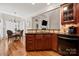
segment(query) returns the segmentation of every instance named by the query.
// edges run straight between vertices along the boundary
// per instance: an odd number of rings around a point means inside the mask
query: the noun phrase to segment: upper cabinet
[[[73,3],[69,3],[71,4],[63,4],[61,7],[61,15],[62,21],[61,19],[62,24],[73,23],[75,22],[75,8],[73,7],[75,7]]]
[[[67,3],[69,4],[65,4],[61,5],[61,23],[64,24],[77,23],[77,15],[78,17],[77,12],[78,11],[77,8],[79,7],[79,3],[78,5],[73,3]]]
[[[76,12],[75,10],[76,14],[76,22],[79,23],[79,3],[77,3],[76,6]]]

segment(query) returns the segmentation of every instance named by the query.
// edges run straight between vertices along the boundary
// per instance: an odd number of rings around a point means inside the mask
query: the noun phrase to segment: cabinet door
[[[52,34],[52,50],[58,51],[57,50],[58,44],[57,45],[58,41],[57,36],[56,34]]]
[[[43,49],[51,49],[51,35],[50,34],[46,34],[44,35],[43,36],[43,40],[42,38],[43,42]]]
[[[75,15],[76,17],[75,12],[75,8],[76,10],[75,5],[74,3],[66,3],[68,4],[63,4],[61,7],[61,24],[65,24],[76,23],[76,22]]]
[[[79,3],[77,3],[76,6],[76,13],[77,21],[75,22],[79,23]]]
[[[42,50],[42,44],[43,46],[42,41],[43,38],[41,34],[38,34],[34,37],[36,38],[35,41],[34,46],[35,44],[35,50]]]
[[[26,35],[26,50],[34,50],[34,35]]]

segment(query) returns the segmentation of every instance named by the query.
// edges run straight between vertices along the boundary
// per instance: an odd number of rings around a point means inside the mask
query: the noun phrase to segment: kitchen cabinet
[[[79,23],[79,3],[64,3],[66,4],[62,4],[61,7],[61,23],[64,24],[68,24],[72,23],[76,24]]]
[[[35,36],[31,34],[32,35],[27,35],[26,38],[27,39],[25,43],[26,43],[26,49],[29,50],[34,50],[35,49],[34,46],[34,38]]]
[[[76,3],[76,12],[75,10],[76,14],[76,22],[79,23],[79,3]]]
[[[33,39],[35,39],[34,42],[35,50],[41,50],[43,46],[43,38],[42,40],[43,36],[44,35],[39,34],[41,35],[38,34],[34,36],[36,37]]]
[[[55,34],[51,33],[26,33],[26,51],[35,50],[56,50],[57,52],[57,39]]]
[[[58,43],[58,41],[57,34],[53,34],[52,37],[52,43],[51,47],[52,45],[52,50],[57,51]]]
[[[66,4],[62,4],[61,7],[61,23],[62,25],[75,24],[77,28],[77,34],[79,34],[79,3],[64,3]]]
[[[47,50],[51,49],[51,42],[52,44],[51,39],[52,39],[51,36],[53,35],[49,34],[50,35],[46,34],[43,36],[43,43],[44,41],[43,45],[43,49],[46,49],[44,50],[49,49]]]

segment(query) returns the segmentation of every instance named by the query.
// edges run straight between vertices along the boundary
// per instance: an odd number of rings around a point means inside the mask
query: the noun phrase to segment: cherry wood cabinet
[[[53,34],[52,37],[52,43],[51,47],[52,45],[52,50],[57,51],[58,47],[58,41],[57,34]]]
[[[34,35],[30,34],[32,35],[27,35],[26,38],[27,39],[26,41],[27,45],[26,43],[26,49],[29,50],[34,50],[35,49],[34,46]]]
[[[52,38],[50,37],[53,35],[49,34],[45,34],[43,37],[43,49],[49,49],[47,50],[51,49],[51,45],[52,41],[51,43]]]
[[[61,24],[69,24],[74,23],[75,24],[79,23],[79,3],[66,3],[62,5],[61,6]]]
[[[42,41],[43,35],[39,34],[41,35],[38,34],[34,36],[36,37],[33,39],[35,39],[34,42],[35,50],[41,50],[43,47],[43,39]]]
[[[66,3],[62,5],[61,6],[61,23],[62,25],[67,24],[74,24],[78,25],[77,28],[77,34],[79,34],[79,3]],[[70,16],[74,18],[69,18]],[[72,6],[71,7],[71,5],[72,5]],[[70,13],[70,11],[71,11],[71,12]],[[65,19],[66,19],[66,20],[65,21]]]
[[[27,51],[34,50],[56,50],[57,52],[57,39],[56,34],[50,33],[26,33],[26,37],[25,35],[26,39],[26,49]]]
[[[79,23],[79,3],[76,3],[76,12],[75,10],[76,16],[76,22]]]

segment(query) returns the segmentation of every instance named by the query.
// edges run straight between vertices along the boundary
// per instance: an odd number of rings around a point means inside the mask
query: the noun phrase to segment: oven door
[[[67,55],[65,56],[73,55],[77,55],[77,47],[78,43],[77,45],[78,41],[77,42],[78,39],[77,38],[65,37],[59,36],[58,39],[58,52],[62,55]]]

